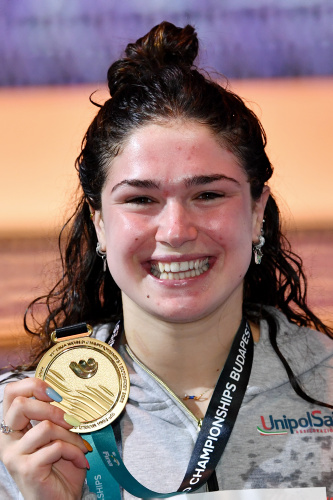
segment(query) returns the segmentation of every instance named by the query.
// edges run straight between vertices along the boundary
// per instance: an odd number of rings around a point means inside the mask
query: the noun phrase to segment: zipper
[[[198,432],[202,425],[202,418],[198,419],[187,407],[181,400],[163,381],[155,374],[141,362],[131,350],[129,346],[126,343],[125,348],[129,356],[147,373],[160,385],[178,402],[185,411],[196,423],[198,427]]]

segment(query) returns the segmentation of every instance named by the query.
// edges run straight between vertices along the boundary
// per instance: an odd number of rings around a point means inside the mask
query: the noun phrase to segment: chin
[[[198,321],[210,315],[214,310],[212,307],[208,308],[199,308],[197,303],[193,306],[190,307],[185,305],[181,306],[178,301],[177,305],[173,307],[169,304],[167,307],[163,306],[163,310],[153,308],[149,308],[147,312],[158,319],[170,323],[182,323],[184,324],[193,322]]]

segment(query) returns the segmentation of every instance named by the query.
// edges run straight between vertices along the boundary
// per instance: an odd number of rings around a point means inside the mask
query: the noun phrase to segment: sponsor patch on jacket
[[[311,413],[309,412],[299,418],[293,418],[288,415],[284,415],[277,417],[272,415],[264,416],[260,416],[261,423],[257,427],[257,431],[262,435],[280,435],[293,434],[316,433],[333,433],[333,411],[331,415],[327,414],[323,414],[321,410],[313,410]]]

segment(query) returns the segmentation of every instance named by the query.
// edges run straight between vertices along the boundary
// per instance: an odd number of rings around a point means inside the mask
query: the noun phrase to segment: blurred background
[[[0,164],[1,182],[0,211],[2,215],[0,226],[0,369],[26,357],[29,341],[23,332],[22,317],[28,302],[53,284],[58,271],[56,235],[74,203],[77,180],[74,162],[79,153],[82,137],[97,109],[89,101],[89,95],[95,91],[94,99],[102,103],[107,97],[105,82],[108,66],[122,54],[127,42],[133,42],[164,19],[180,26],[190,23],[196,27],[201,45],[198,66],[214,73],[217,79],[228,78],[230,88],[242,97],[261,119],[268,136],[268,152],[275,169],[271,187],[279,203],[289,237],[304,261],[309,278],[309,303],[327,321],[333,325],[333,267],[331,263],[333,251],[333,136],[333,0],[325,0],[178,0],[93,0],[2,0],[0,7]]]

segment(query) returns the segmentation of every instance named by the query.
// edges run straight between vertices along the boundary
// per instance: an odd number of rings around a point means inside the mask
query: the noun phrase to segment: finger
[[[25,430],[32,420],[42,421],[47,420],[66,429],[70,429],[74,426],[69,424],[64,420],[65,411],[57,407],[36,399],[29,399],[18,395],[13,401],[6,414],[5,415],[5,419],[6,423],[12,430],[17,431]]]
[[[83,439],[77,434],[69,431],[47,420],[45,420],[34,427],[22,437],[17,445],[17,450],[19,454],[26,455],[31,454],[41,448],[46,446],[55,441],[62,441],[77,447],[84,453],[88,453],[87,445],[85,445]]]
[[[48,480],[54,483],[55,478],[53,472],[59,470],[59,479],[67,477],[75,482],[77,478],[76,471],[89,468],[89,464],[84,454],[78,447],[60,440],[56,440],[40,449],[31,455],[17,455],[17,442],[6,450],[3,462],[17,483],[25,487],[31,485],[38,488],[41,483],[47,488],[47,484]],[[45,498],[45,494],[44,496],[37,498]],[[83,474],[82,480],[85,474]]]
[[[53,401],[46,393],[46,389],[49,387],[47,383],[39,379],[32,377],[28,377],[28,378],[15,382],[8,383],[5,388],[4,392],[4,396],[3,405],[4,413],[5,415],[14,400],[14,399],[20,396],[28,398],[34,397],[39,400],[47,402]]]
[[[47,471],[49,465],[52,465],[62,459],[72,462],[75,467],[82,469],[89,468],[89,464],[83,452],[75,445],[60,440],[56,440],[40,449],[28,458],[30,459],[32,468],[40,471],[44,467]]]

